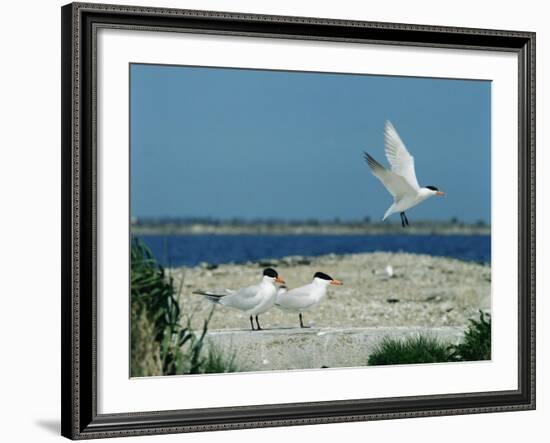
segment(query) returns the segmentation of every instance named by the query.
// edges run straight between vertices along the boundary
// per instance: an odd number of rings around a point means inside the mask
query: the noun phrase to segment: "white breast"
[[[251,315],[253,316],[261,314],[267,311],[274,305],[276,297],[277,291],[275,285],[271,284],[264,284],[261,288],[255,298],[257,299],[257,304],[251,309],[247,311],[247,315]]]

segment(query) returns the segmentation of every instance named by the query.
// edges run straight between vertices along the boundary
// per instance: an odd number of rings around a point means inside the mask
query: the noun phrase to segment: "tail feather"
[[[384,215],[382,219],[384,221],[388,217],[394,212],[394,204],[392,204],[388,209]]]
[[[220,304],[220,302],[221,298],[225,296],[227,294],[221,295],[199,290],[198,291],[194,291],[193,294],[203,295],[206,299],[212,303],[216,304]]]

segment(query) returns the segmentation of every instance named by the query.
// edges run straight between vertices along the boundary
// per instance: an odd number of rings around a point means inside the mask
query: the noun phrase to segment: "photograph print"
[[[130,377],[266,371],[306,370],[383,365],[446,364],[491,359],[491,81],[475,80],[148,64],[130,64],[130,284]]]

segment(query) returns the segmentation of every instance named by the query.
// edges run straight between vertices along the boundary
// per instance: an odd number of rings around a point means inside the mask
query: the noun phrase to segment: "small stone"
[[[430,302],[432,301],[439,302],[442,300],[442,297],[438,295],[431,295],[426,298],[425,301]]]

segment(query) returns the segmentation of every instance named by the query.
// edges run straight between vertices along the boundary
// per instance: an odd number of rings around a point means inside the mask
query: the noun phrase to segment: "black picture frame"
[[[258,15],[98,4],[73,3],[62,7],[62,67],[62,277],[62,435],[72,439],[93,438],[323,423],[535,409],[535,33],[525,32],[295,17]],[[518,390],[375,399],[365,399],[304,403],[109,414],[97,414],[96,332],[96,192],[97,176],[95,124],[95,38],[98,27],[146,30],[152,32],[162,30],[329,41],[505,51],[517,54],[519,62],[519,141],[518,148],[519,170],[519,202],[518,333]]]

